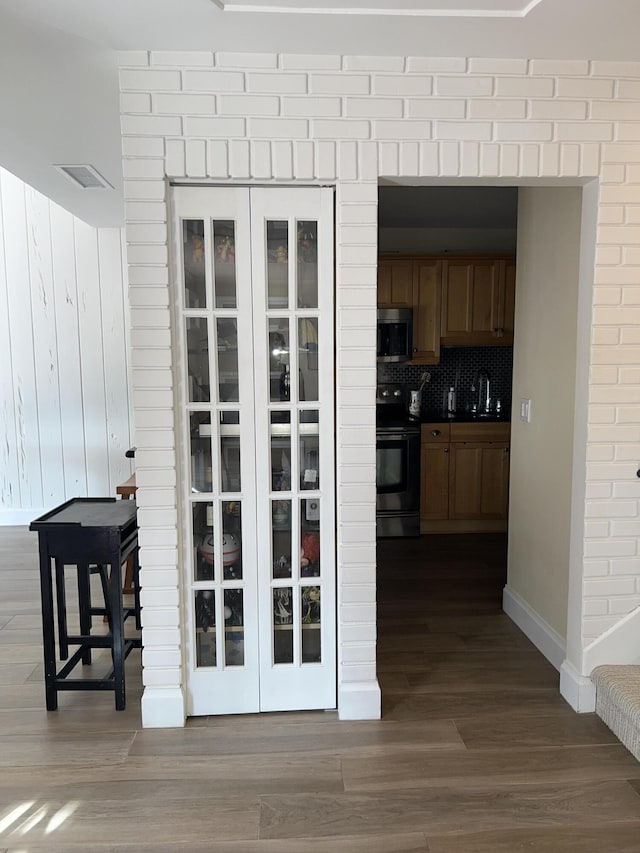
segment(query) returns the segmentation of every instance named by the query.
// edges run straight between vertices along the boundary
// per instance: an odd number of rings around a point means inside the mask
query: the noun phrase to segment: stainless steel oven
[[[377,408],[376,449],[376,514],[378,538],[387,537],[419,536],[420,461],[420,427],[418,423],[409,421],[403,405],[398,405],[392,398],[391,405],[379,404]]]

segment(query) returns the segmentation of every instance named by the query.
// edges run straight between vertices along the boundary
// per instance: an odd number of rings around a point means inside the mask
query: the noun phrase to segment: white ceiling
[[[91,224],[121,224],[122,206],[116,55],[113,50],[190,50],[365,55],[567,58],[640,60],[640,0],[0,0],[0,164]],[[116,189],[89,193],[75,188],[52,168],[55,163],[91,163]]]
[[[640,59],[640,2],[636,0],[442,0],[255,0],[0,0],[0,9],[44,25],[54,27],[100,44],[121,49],[177,49],[358,54],[559,58]],[[280,7],[280,15],[264,11],[267,6]],[[363,14],[367,7],[379,7],[378,13]],[[337,11],[354,10],[336,20]],[[288,5],[298,6],[299,12],[285,10]],[[415,14],[391,14],[413,9]],[[240,5],[254,9],[240,13]],[[514,17],[494,17],[508,13]]]

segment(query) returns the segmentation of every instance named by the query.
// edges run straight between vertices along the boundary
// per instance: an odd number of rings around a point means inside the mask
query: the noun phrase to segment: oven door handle
[[[395,442],[405,442],[418,436],[418,434],[408,433],[388,433],[384,434],[378,434],[376,439],[378,443],[390,441]]]

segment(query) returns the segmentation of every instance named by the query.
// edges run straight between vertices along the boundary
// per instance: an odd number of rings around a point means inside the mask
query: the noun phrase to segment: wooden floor
[[[434,853],[505,853],[509,851],[578,851],[582,853],[640,852],[640,766],[594,715],[575,715],[558,694],[558,675],[500,611],[506,549],[501,536],[445,537],[384,541],[379,548],[379,670],[383,693],[383,721],[341,723],[334,712],[192,719],[184,730],[140,730],[140,651],[129,658],[128,708],[117,713],[110,693],[63,693],[58,712],[44,712],[35,536],[20,528],[0,528],[0,850],[24,853],[77,851],[162,853],[187,849],[192,853],[285,853],[427,851]]]

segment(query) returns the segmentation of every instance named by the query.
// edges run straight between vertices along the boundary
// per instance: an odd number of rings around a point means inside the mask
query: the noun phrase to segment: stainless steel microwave
[[[377,361],[382,362],[402,362],[410,360],[412,356],[412,335],[413,319],[412,310],[408,308],[400,309],[377,309]]]

